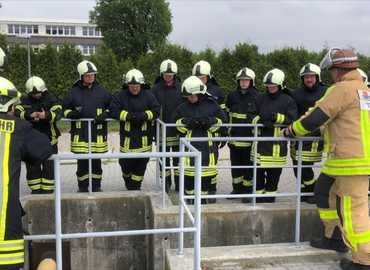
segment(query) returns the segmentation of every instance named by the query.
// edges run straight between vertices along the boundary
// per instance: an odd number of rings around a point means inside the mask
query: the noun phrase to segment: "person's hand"
[[[281,134],[280,135],[284,137],[291,138],[297,137],[296,136],[296,135],[293,129],[292,125],[289,126],[281,130]]]
[[[31,118],[35,118],[33,119],[40,118],[38,116],[39,112],[32,112],[30,115]]]
[[[38,118],[41,119],[46,119],[47,118],[47,114],[48,114],[46,111],[42,110],[41,112],[38,112]]]

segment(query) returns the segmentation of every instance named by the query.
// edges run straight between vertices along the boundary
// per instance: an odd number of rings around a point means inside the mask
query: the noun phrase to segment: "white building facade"
[[[99,45],[101,45],[103,36],[96,26],[85,22],[72,22],[50,21],[28,21],[6,20],[0,20],[0,33],[6,35],[9,45],[20,43],[25,43],[29,40],[32,48],[36,51],[45,47],[49,43],[53,45],[58,49],[66,43],[73,45],[81,51],[83,55],[91,55],[95,53]]]

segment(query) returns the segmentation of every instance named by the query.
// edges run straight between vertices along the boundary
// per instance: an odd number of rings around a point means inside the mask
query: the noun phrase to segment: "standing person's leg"
[[[184,177],[184,194],[187,195],[194,195],[194,176],[186,175]],[[194,204],[194,200],[192,199],[187,199],[187,203],[190,204]]]
[[[344,252],[348,251],[348,249],[343,242],[339,225],[339,218],[337,210],[336,182],[334,178],[322,173],[321,173],[317,181],[314,192],[315,194],[315,199],[320,219],[324,228],[324,234],[320,238],[314,239],[310,241],[311,246],[318,248],[335,250],[339,252]]]
[[[41,185],[42,193],[53,193],[54,189],[54,161],[52,160],[45,160],[42,164],[42,176]],[[58,151],[57,145],[54,145],[53,147],[55,155]]]
[[[242,193],[251,194],[253,191],[253,168],[245,168],[247,169],[242,169],[243,181]],[[241,148],[242,152],[241,153],[241,165],[244,166],[251,166],[253,165],[253,161],[251,161],[251,147],[244,147],[246,148]]]
[[[238,194],[242,193],[243,179],[243,169],[233,168],[231,168],[232,181],[232,185],[233,189],[231,193],[232,194]],[[231,166],[241,166],[242,164],[243,157],[242,156],[242,151],[238,148],[232,145],[229,145],[230,153],[230,158]]]
[[[367,192],[369,187],[368,175],[358,175],[356,176],[336,176],[336,183],[337,207],[341,229],[345,242],[349,248],[351,248],[353,262],[346,262],[344,267],[342,264],[342,269],[370,269],[370,223],[368,201],[368,196]]]
[[[179,169],[174,169],[174,177],[175,187],[175,191],[178,192],[179,190]],[[179,165],[179,158],[173,158],[173,165],[174,167],[178,167]],[[178,152],[179,150],[179,146],[177,145],[172,146],[172,152]]]
[[[128,190],[132,190],[133,188],[132,180],[131,178],[132,174],[130,166],[131,166],[131,164],[130,159],[119,159],[119,163],[121,168],[122,174],[122,176],[124,180],[126,189]]]
[[[26,171],[27,169],[26,177],[28,185],[31,190],[31,194],[41,194],[42,192],[41,188],[42,178],[42,173],[41,164],[39,165],[32,165],[28,163],[26,163]]]
[[[266,168],[259,167],[258,169],[257,167],[257,175],[256,190],[256,194],[265,194],[266,180]],[[258,198],[257,197],[256,202],[261,202],[259,203],[265,202],[265,198]]]
[[[282,171],[282,168],[269,168],[267,171],[266,185],[265,192],[267,194],[275,194],[277,193],[278,185]],[[265,201],[271,203],[276,201],[275,197],[267,197]]]
[[[310,193],[314,191],[314,188],[316,181],[313,170],[312,168],[305,167],[307,168],[302,168],[301,181],[301,192],[304,193]],[[301,200],[311,204],[315,203],[314,198],[314,196],[310,196],[308,197],[302,197]],[[315,163],[312,162],[302,161],[302,165],[309,165],[311,166]],[[298,168],[292,168],[294,169],[294,173],[296,178],[298,177]],[[297,166],[298,162],[297,161],[293,159],[293,165]]]
[[[135,190],[140,190],[141,188],[145,173],[147,165],[148,161],[149,163],[149,158],[144,158],[140,159],[136,159],[135,161],[135,164],[132,164],[132,173],[131,177],[133,186]]]
[[[93,159],[92,162],[92,191],[95,192],[100,192],[101,190],[102,172],[103,174],[102,168],[101,159]]]
[[[78,183],[78,188],[79,188],[78,192],[88,192],[89,183],[88,166],[88,160],[83,159],[79,159],[78,161],[77,159],[77,172],[76,172]]]

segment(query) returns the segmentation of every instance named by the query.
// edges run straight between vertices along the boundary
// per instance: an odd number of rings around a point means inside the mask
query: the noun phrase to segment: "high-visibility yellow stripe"
[[[216,124],[212,125],[209,129],[209,131],[213,133],[217,131],[220,127],[221,123],[222,125],[222,120],[218,118],[216,118]]]
[[[2,204],[1,218],[0,227],[0,240],[4,240],[5,236],[6,223],[6,219],[8,207],[9,179],[9,156],[10,144],[11,134],[9,133],[5,133],[4,136],[5,136],[4,143],[3,164],[2,180],[3,182]]]
[[[300,121],[301,120],[298,120],[294,122],[292,127],[297,136],[303,136],[309,133],[309,131],[305,129]]]
[[[182,126],[179,125],[183,125],[183,121],[182,123],[183,118],[181,118],[176,121],[177,126],[176,127],[178,131],[184,134],[187,133],[188,129],[186,127]]]
[[[122,121],[126,121],[126,118],[128,114],[128,112],[124,110],[122,110],[120,114],[120,118],[118,118]]]
[[[243,114],[234,112],[232,112],[229,114],[230,116],[231,117],[239,119],[247,119],[247,114]]]
[[[73,111],[69,109],[68,109],[64,111],[64,117],[67,118],[68,118],[68,114]]]
[[[338,220],[339,218],[339,217],[336,210],[331,210],[323,209],[319,208],[318,210],[319,214],[321,220]]]
[[[232,178],[232,183],[234,184],[238,184],[243,182],[243,176],[239,176],[241,177],[236,177]]]
[[[308,180],[303,182],[305,186],[306,184],[306,186],[313,185],[316,181],[316,179],[314,178],[310,180]]]
[[[151,112],[153,111],[147,110],[145,112],[147,116],[148,120],[152,120],[154,117],[153,113]]]
[[[361,124],[362,142],[363,146],[364,158],[370,159],[370,130],[369,111],[365,110],[361,110]]]
[[[46,179],[47,178],[42,178],[41,182],[42,180],[42,183],[53,184],[54,184],[54,180]]]
[[[134,181],[141,182],[143,180],[144,176],[141,176],[132,174],[131,179]]]

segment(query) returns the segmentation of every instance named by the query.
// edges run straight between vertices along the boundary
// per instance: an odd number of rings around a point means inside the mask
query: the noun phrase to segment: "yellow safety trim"
[[[144,176],[141,176],[132,174],[131,178],[133,181],[140,182],[144,179]]]
[[[285,121],[285,115],[280,113],[277,113],[277,118],[276,123],[279,124],[283,124]]]
[[[256,194],[264,194],[265,193],[265,189],[259,189],[261,190],[256,190]]]
[[[133,149],[127,148],[121,146],[120,148],[120,152],[125,153],[132,152],[134,153],[149,152],[152,150],[152,145],[149,146],[138,148]]]
[[[120,119],[122,121],[126,121],[126,118],[128,114],[128,112],[124,110],[122,110],[120,114],[119,120]]]
[[[24,252],[15,252],[17,253],[0,254],[0,265],[4,265],[19,264],[24,262]]]
[[[311,132],[305,129],[300,121],[301,120],[298,120],[293,123],[292,127],[296,135],[301,136],[303,136]]]
[[[48,186],[44,185],[40,187],[42,188],[40,189],[45,190],[54,190],[54,186]]]
[[[75,124],[76,122],[76,127],[77,129],[81,129],[82,125],[81,121],[76,121]]]
[[[239,148],[245,147],[249,147],[253,144],[251,142],[239,141],[230,141],[229,144]]]
[[[308,180],[303,182],[305,186],[309,186],[314,184],[316,181],[315,177],[314,179]]]
[[[42,180],[42,183],[53,184],[54,184],[54,180],[46,179],[47,178],[42,178],[41,182]]]
[[[183,127],[183,121],[182,123],[183,118],[181,118],[177,120],[176,123],[177,126],[176,127],[178,131],[184,134],[185,134],[189,131],[188,130],[184,125]]]
[[[245,180],[244,178],[243,182],[243,186],[248,187],[252,187],[253,185],[253,181],[251,180]]]
[[[153,111],[147,110],[145,112],[149,121],[152,120],[153,120],[154,116],[152,112]]]
[[[42,179],[43,178],[36,178],[38,179],[27,180],[27,183],[30,185],[37,184],[41,183]]]
[[[365,110],[361,110],[361,126],[362,142],[363,146],[364,158],[370,159],[370,126],[369,115],[369,111]]]
[[[4,133],[4,137],[3,160],[3,167],[2,178],[3,184],[2,205],[1,213],[0,232],[0,241],[4,240],[5,236],[6,222],[8,206],[9,180],[9,154],[10,146],[11,134],[9,133]]]
[[[233,118],[242,119],[247,119],[247,114],[243,114],[234,112],[230,112],[232,113],[229,113],[229,116]]]
[[[226,108],[226,104],[225,103],[221,103],[223,104],[220,104],[220,108],[223,110],[227,109]]]
[[[370,240],[370,231],[363,232],[359,233],[354,232],[353,227],[351,203],[351,197],[349,196],[344,196],[343,199],[343,221],[344,233],[347,239],[354,251],[357,251],[359,243],[360,244],[368,243]]]
[[[221,123],[222,125],[222,120],[218,118],[216,118],[216,124],[212,125],[209,129],[209,131],[213,133],[217,131],[220,127]]]
[[[65,118],[68,118],[68,114],[73,111],[70,109],[66,109],[68,110],[65,110],[63,114]]]
[[[242,183],[244,179],[243,176],[238,177],[232,178],[232,182],[233,184],[237,184]]]
[[[339,218],[338,214],[336,210],[329,210],[320,208],[318,209],[319,215],[321,220],[339,220]]]

